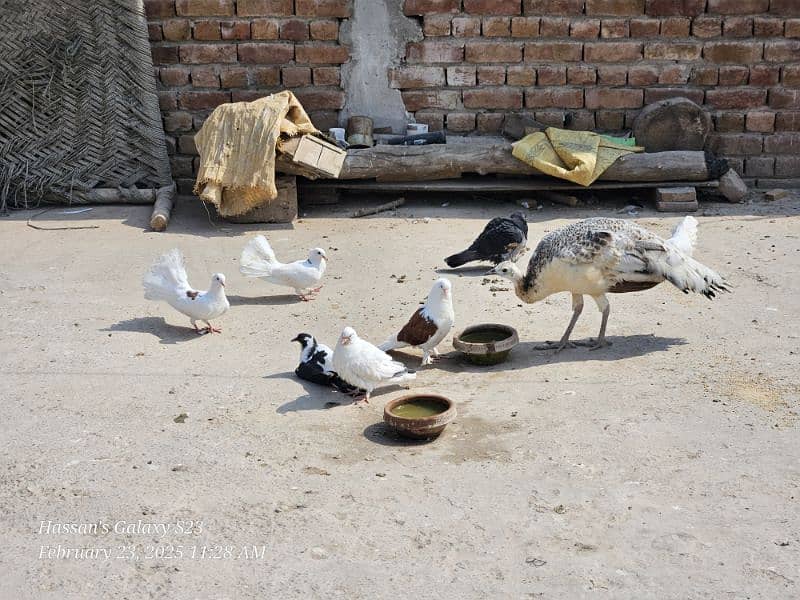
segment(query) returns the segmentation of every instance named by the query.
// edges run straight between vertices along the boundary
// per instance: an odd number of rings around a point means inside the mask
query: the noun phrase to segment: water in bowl
[[[462,342],[475,344],[497,342],[507,339],[511,334],[506,331],[495,329],[483,329],[463,334],[460,338]]]
[[[391,409],[391,413],[401,418],[418,419],[432,416],[443,413],[447,410],[447,406],[439,400],[434,398],[420,397],[399,405]]]

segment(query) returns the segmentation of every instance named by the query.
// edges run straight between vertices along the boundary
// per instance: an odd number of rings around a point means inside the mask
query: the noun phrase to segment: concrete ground
[[[420,370],[413,389],[444,393],[457,402],[459,417],[438,440],[425,444],[405,444],[382,426],[382,404],[406,391],[384,388],[369,405],[325,407],[342,396],[294,378],[298,349],[289,339],[306,330],[332,346],[345,323],[376,343],[401,326],[430,287],[444,256],[467,245],[490,217],[512,212],[511,204],[416,199],[395,213],[353,220],[347,206],[313,208],[292,227],[229,225],[209,218],[201,206],[184,200],[165,234],[147,232],[148,207],[107,207],[69,216],[56,209],[34,219],[40,227],[93,226],[82,230],[36,230],[25,225],[33,211],[0,219],[0,237],[7,247],[0,262],[0,396],[3,400],[0,481],[0,598],[632,598],[786,599],[800,597],[800,454],[798,383],[800,264],[800,197],[768,203],[702,205],[697,258],[727,275],[736,289],[712,302],[662,284],[648,292],[611,296],[610,348],[595,352],[579,348],[556,355],[532,349],[536,343],[559,338],[570,317],[568,294],[523,307],[510,291],[491,292],[478,269],[453,274],[457,329],[479,322],[503,322],[518,328],[521,341],[506,364],[488,368],[469,367],[454,356],[449,335],[443,347],[453,358]],[[223,334],[197,337],[182,314],[142,298],[141,274],[158,254],[177,245],[186,253],[192,284],[204,289],[212,272],[226,272],[231,309],[220,321]],[[265,230],[280,259],[299,259],[318,244],[331,256],[325,288],[313,303],[299,303],[284,290],[238,275],[237,257],[248,236]],[[548,206],[530,212],[531,246],[544,233],[574,220],[597,214],[617,215],[618,206],[575,209]],[[680,217],[644,210],[635,220],[666,235]],[[577,339],[596,335],[600,317],[590,302],[575,330]],[[413,350],[397,356],[415,367],[420,354]]]

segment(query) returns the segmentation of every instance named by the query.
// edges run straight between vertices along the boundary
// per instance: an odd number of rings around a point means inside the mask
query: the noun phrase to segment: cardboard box
[[[291,163],[300,167],[297,174],[306,174],[299,171],[306,171],[317,177],[326,178],[338,178],[346,155],[346,151],[314,135],[306,134],[283,141],[279,145],[279,151],[283,158],[281,162],[286,163],[288,158]],[[280,169],[280,163],[275,167]]]

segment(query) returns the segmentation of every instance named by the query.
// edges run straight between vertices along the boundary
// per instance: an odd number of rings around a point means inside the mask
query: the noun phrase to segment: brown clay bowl
[[[414,439],[426,439],[438,436],[450,422],[454,420],[457,414],[455,404],[449,399],[441,395],[425,393],[408,395],[389,401],[384,408],[384,421],[402,436]],[[442,409],[431,416],[416,417],[412,416],[404,416],[403,413],[410,414],[421,406],[425,411]]]
[[[470,326],[454,337],[453,344],[454,348],[462,352],[471,363],[481,365],[492,365],[500,363],[506,360],[512,348],[519,343],[517,331],[512,327],[500,324],[489,323]]]

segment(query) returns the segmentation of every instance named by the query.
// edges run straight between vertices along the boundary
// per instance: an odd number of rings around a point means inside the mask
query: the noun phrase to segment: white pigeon
[[[144,274],[143,281],[145,299],[166,302],[178,311],[188,316],[197,333],[220,333],[221,329],[212,326],[210,320],[222,316],[229,308],[229,303],[225,294],[225,276],[221,273],[214,274],[208,291],[196,291],[190,285],[186,274],[184,257],[179,249],[173,249],[158,258],[151,268]],[[208,326],[203,329],[198,328],[196,321],[203,321]]]
[[[697,220],[689,215],[678,224],[670,238],[665,240],[632,221],[599,217],[582,220],[550,233],[539,242],[530,260],[526,275],[512,262],[499,263],[491,272],[514,282],[516,296],[525,302],[534,303],[558,292],[571,292],[573,312],[571,320],[560,341],[552,346],[559,350],[574,345],[568,339],[583,308],[583,294],[593,298],[602,314],[601,328],[592,350],[608,345],[605,334],[610,308],[605,293],[621,293],[647,290],[666,280],[685,293],[698,292],[711,299],[720,291],[730,291],[726,280],[713,270],[691,257],[697,235]]]
[[[290,263],[282,263],[278,261],[273,250],[265,236],[259,235],[249,241],[242,252],[240,260],[240,272],[247,277],[257,277],[274,284],[293,288],[302,301],[308,301],[313,298],[312,293],[317,293],[323,287],[320,283],[326,269],[327,256],[324,250],[320,248],[311,248],[307,260],[300,260]]]
[[[387,354],[372,344],[358,337],[354,329],[350,327],[344,327],[335,349],[333,357],[333,369],[344,381],[365,391],[364,401],[368,402],[372,391],[381,384],[400,384],[416,378],[416,374],[408,369],[401,363],[394,360]]]
[[[450,281],[444,278],[439,278],[433,285],[424,305],[415,312],[401,330],[383,343],[379,348],[383,351],[387,351],[408,346],[418,347],[423,349],[422,366],[432,363],[439,355],[436,346],[443,341],[454,325],[454,312],[452,300],[452,285]]]

